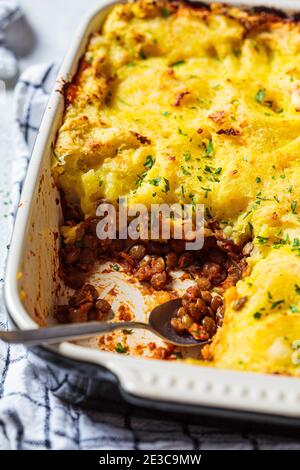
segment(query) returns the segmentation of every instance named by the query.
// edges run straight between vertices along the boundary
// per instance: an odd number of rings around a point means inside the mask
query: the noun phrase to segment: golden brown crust
[[[225,3],[215,3],[209,4],[200,1],[176,0],[148,0],[143,1],[139,0],[133,2],[140,4],[144,9],[145,17],[151,17],[153,14],[153,10],[147,9],[147,5],[151,4],[156,5],[157,9],[162,9],[168,7],[171,15],[185,12],[191,11],[198,16],[202,18],[206,18],[211,14],[221,14],[231,19],[239,22],[245,28],[244,38],[248,37],[262,30],[268,30],[273,26],[285,23],[295,24],[300,22],[300,14],[289,15],[282,10],[263,6],[259,7],[233,7]],[[64,84],[63,91],[65,98],[65,106],[72,104],[81,74],[89,64],[86,61],[84,55],[80,59],[77,71],[72,80]]]

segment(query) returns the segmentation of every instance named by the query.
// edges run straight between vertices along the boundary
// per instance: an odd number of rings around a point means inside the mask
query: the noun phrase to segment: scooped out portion
[[[65,114],[53,150],[53,175],[61,194],[65,221],[61,229],[61,276],[67,285],[81,294],[62,306],[57,317],[65,322],[94,318],[109,318],[108,306],[101,303],[90,285],[90,274],[99,260],[110,260],[110,270],[124,272],[130,285],[138,285],[144,298],[162,302],[178,296],[183,298],[182,306],[171,323],[177,332],[212,341],[201,350],[202,359],[217,367],[296,375],[300,372],[300,137],[300,23],[297,19],[266,9],[243,9],[222,4],[207,5],[165,0],[140,0],[113,7],[100,31],[92,35],[75,77],[65,88]],[[184,241],[165,237],[155,239],[99,240],[96,236],[97,208],[102,200],[117,207],[122,196],[127,198],[129,208],[142,203],[149,213],[153,204],[205,205],[204,248],[192,252],[185,249]],[[166,350],[156,357],[175,359],[174,353]],[[175,287],[178,277],[187,284],[183,290]],[[132,318],[124,306],[119,319]]]
[[[87,282],[96,260],[104,262],[107,260],[114,261],[110,268],[125,271],[132,281],[140,283],[148,291],[171,291],[175,297],[181,295],[172,285],[174,275],[179,275],[182,281],[188,279],[192,285],[186,289],[182,299],[182,306],[171,323],[176,332],[183,334],[190,334],[199,341],[211,340],[222,323],[224,314],[224,294],[228,288],[235,285],[248,272],[246,257],[250,255],[253,245],[250,241],[242,247],[225,238],[216,221],[212,220],[206,223],[206,237],[202,249],[195,251],[185,251],[186,244],[184,240],[171,239],[167,241],[131,240],[110,239],[98,240],[96,229],[99,218],[91,218],[75,225],[75,220],[68,220],[69,225],[77,228],[72,243],[64,244],[60,252],[61,266],[61,274],[66,284],[76,291],[70,298],[68,304],[59,306],[56,317],[61,322],[75,322],[105,320],[111,312],[111,306],[104,299],[98,299],[98,291]],[[243,306],[241,302],[235,306],[237,310]]]

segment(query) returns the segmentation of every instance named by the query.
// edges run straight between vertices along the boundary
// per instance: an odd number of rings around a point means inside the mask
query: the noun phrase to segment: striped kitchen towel
[[[300,440],[283,437],[270,437],[260,434],[246,434],[227,428],[217,429],[198,424],[192,424],[186,419],[180,418],[176,421],[165,417],[162,418],[150,411],[142,411],[125,403],[111,393],[105,381],[99,382],[96,389],[84,383],[75,369],[71,367],[67,368],[56,359],[56,365],[34,355],[21,346],[8,346],[0,341],[0,449],[146,449],[150,450],[193,449],[300,449]],[[15,96],[16,120],[16,143],[17,150],[13,166],[13,182],[11,190],[11,221],[17,207],[27,167],[42,117],[57,71],[56,66],[47,64],[31,67],[21,77],[16,87]],[[1,301],[0,306],[0,328],[4,329],[8,327],[7,314]],[[94,406],[86,407],[92,393],[94,397]],[[1,253],[1,266],[5,263],[6,253]],[[4,278],[1,271],[0,278]]]

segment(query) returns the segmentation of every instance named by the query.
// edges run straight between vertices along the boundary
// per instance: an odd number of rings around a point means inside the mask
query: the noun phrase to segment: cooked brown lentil
[[[236,283],[241,278],[246,267],[245,257],[250,255],[254,247],[251,241],[242,246],[236,245],[225,237],[216,220],[206,221],[206,228],[214,233],[206,237],[202,249],[195,252],[185,251],[185,241],[172,239],[167,242],[123,240],[98,240],[96,233],[96,228],[100,218],[92,217],[82,222],[81,212],[75,207],[64,208],[68,226],[77,226],[75,244],[64,245],[60,251],[61,266],[60,273],[66,284],[76,290],[69,300],[69,305],[57,306],[56,317],[60,323],[83,321],[92,321],[105,319],[111,310],[110,304],[103,299],[99,299],[96,289],[84,281],[92,269],[97,258],[102,257],[116,260],[122,265],[124,270],[140,282],[147,283],[155,290],[165,290],[170,281],[170,272],[179,268],[194,280],[194,284],[185,291],[182,300],[182,306],[172,320],[172,325],[176,331],[182,334],[190,333],[194,338],[204,341],[210,340],[222,324],[225,310],[223,295],[224,291]],[[247,299],[241,297],[232,306],[237,310],[242,308]]]

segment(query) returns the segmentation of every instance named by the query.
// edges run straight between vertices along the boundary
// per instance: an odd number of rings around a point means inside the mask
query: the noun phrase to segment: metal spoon
[[[71,340],[107,333],[120,329],[142,329],[149,330],[167,342],[174,345],[184,347],[189,347],[203,345],[210,341],[197,341],[190,335],[180,335],[171,327],[171,318],[176,315],[178,309],[181,305],[181,299],[175,299],[162,304],[153,309],[149,317],[149,323],[135,322],[120,322],[116,323],[104,322],[91,322],[62,325],[44,328],[38,328],[30,330],[4,331],[0,331],[0,339],[9,343],[20,343],[30,345],[58,343],[62,341]]]

